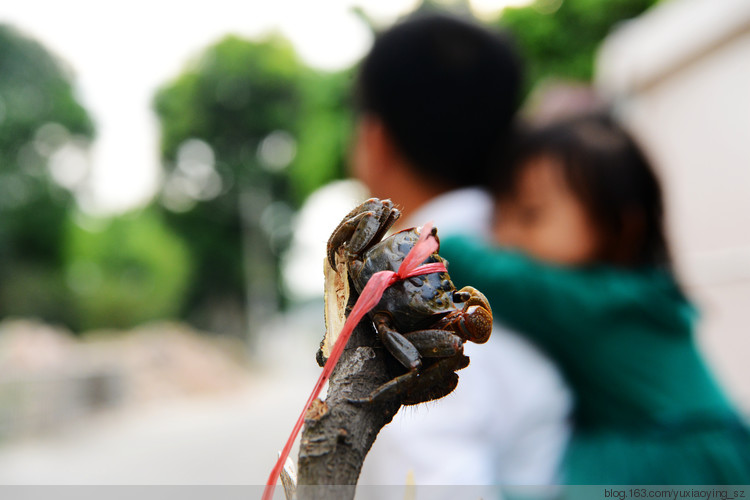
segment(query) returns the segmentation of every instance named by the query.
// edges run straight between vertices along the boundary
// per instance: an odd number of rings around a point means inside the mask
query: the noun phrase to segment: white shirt
[[[410,474],[417,485],[547,485],[555,483],[560,460],[570,433],[568,418],[571,407],[571,397],[555,365],[533,345],[518,334],[496,326],[489,341],[482,345],[467,343],[464,350],[471,360],[470,366],[459,372],[459,384],[454,392],[440,400],[401,409],[392,422],[381,431],[365,461],[358,484],[405,484]],[[408,218],[416,226],[431,220],[438,229],[438,236],[462,234],[485,238],[489,233],[493,202],[486,192],[476,188],[465,188],[437,197]]]
[[[489,193],[479,188],[470,187],[450,191],[432,199],[411,214],[405,214],[406,217],[404,227],[420,226],[429,221],[433,222],[438,231],[438,236],[457,235],[465,235],[488,239],[492,224],[493,201]]]

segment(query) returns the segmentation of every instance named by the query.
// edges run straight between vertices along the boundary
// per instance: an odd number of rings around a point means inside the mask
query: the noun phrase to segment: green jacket
[[[659,269],[628,270],[602,265],[580,268],[561,267],[543,263],[518,253],[499,249],[462,237],[443,239],[439,253],[449,261],[448,270],[457,286],[472,285],[488,296],[495,319],[535,341],[557,363],[575,395],[574,436],[565,458],[564,474],[568,483],[577,484],[750,484],[750,436],[699,355],[693,340],[695,310],[685,298],[669,272]]]

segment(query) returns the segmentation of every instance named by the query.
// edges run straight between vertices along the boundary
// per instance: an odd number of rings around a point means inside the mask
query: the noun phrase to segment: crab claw
[[[340,247],[345,246],[348,254],[355,255],[362,252],[374,243],[378,243],[400,216],[400,211],[395,208],[391,200],[387,199],[382,201],[377,198],[370,198],[347,214],[342,221],[335,229],[328,241],[327,248],[327,258],[332,267],[335,268],[335,253]]]
[[[480,344],[487,342],[491,334],[492,328],[492,315],[490,310],[481,306],[473,305],[467,308],[459,321],[461,333],[466,336],[467,340]]]
[[[445,317],[443,321],[446,328],[450,329],[466,340],[479,344],[487,342],[491,334],[493,319],[490,305],[485,296],[475,288],[467,286],[454,293],[454,302],[463,303],[462,309],[454,312]]]

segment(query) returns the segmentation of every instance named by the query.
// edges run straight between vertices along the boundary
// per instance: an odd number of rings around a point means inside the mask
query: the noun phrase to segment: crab
[[[488,340],[492,329],[492,315],[488,301],[480,291],[468,286],[457,291],[447,272],[439,272],[409,278],[396,283],[387,289],[378,303],[368,314],[380,340],[397,363],[390,363],[398,368],[394,378],[377,388],[368,397],[349,400],[359,404],[379,402],[398,397],[403,405],[411,405],[444,397],[454,390],[458,382],[457,371],[469,365],[469,359],[463,352],[464,341],[483,343]],[[359,295],[374,272],[385,270],[397,271],[402,261],[418,240],[422,228],[407,229],[383,238],[400,216],[400,212],[391,201],[371,198],[350,212],[335,229],[328,242],[327,259],[331,269],[346,270],[348,281]],[[433,253],[424,262],[445,262],[437,253]],[[437,240],[437,232],[434,228],[431,233]]]

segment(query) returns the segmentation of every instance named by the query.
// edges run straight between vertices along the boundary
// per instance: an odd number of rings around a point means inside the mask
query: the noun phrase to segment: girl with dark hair
[[[648,161],[631,138],[606,115],[589,115],[550,125],[521,137],[513,165],[498,179],[496,236],[499,248],[461,237],[442,239],[440,252],[449,262],[449,271],[482,290],[491,302],[495,318],[532,339],[548,353],[560,368],[575,395],[574,433],[562,464],[562,479],[569,484],[750,484],[750,434],[701,359],[693,340],[696,313],[674,277],[663,222],[663,204],[660,185]]]

